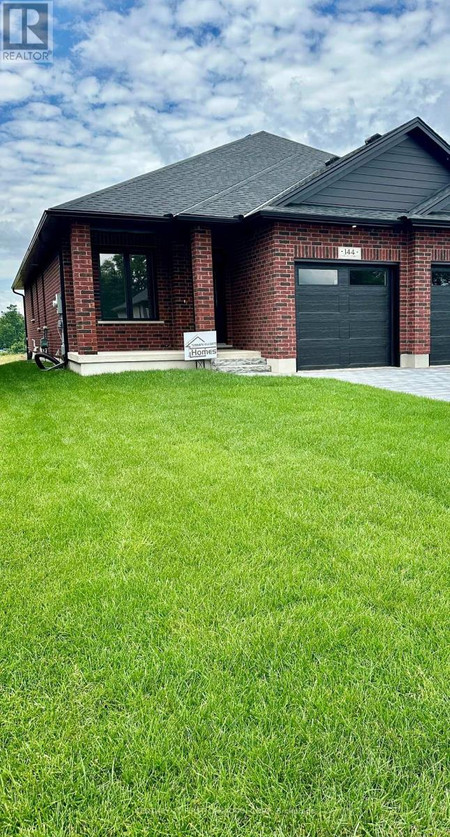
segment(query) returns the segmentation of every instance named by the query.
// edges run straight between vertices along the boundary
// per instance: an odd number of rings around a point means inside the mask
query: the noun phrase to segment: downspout
[[[25,300],[25,293],[23,294],[19,293],[16,289],[13,288],[13,293],[18,296],[22,299],[25,331],[25,336],[26,350],[27,360],[31,360],[31,355],[28,344],[28,337],[27,320]]]
[[[65,291],[64,270],[63,255],[61,247],[59,253],[60,281],[62,314],[61,314],[63,326],[64,348],[63,359],[66,364],[69,357],[67,357],[69,349],[66,316],[66,298]]]

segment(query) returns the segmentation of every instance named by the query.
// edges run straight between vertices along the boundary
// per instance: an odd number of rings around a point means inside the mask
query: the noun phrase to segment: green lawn
[[[25,362],[0,367],[1,496],[0,649],[0,834],[32,837],[155,837],[283,837],[363,835],[448,837],[449,673],[450,405],[326,380],[235,377],[204,372],[135,373],[84,379],[67,372],[43,373]]]

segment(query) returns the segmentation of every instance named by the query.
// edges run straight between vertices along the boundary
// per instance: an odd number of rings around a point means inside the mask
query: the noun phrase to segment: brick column
[[[410,351],[418,355],[430,353],[430,328],[431,306],[431,277],[432,243],[426,230],[416,230],[414,237],[414,249],[413,280],[411,300],[410,339]]]
[[[410,367],[427,366],[429,361],[430,343],[431,283],[432,246],[427,232],[420,230],[411,230],[407,235],[404,263],[401,267],[400,276],[400,365]]]
[[[70,243],[71,253],[73,298],[75,317],[76,341],[76,350],[81,354],[97,354],[97,329],[94,290],[90,230],[89,224],[74,223],[71,227]]]
[[[173,348],[178,349],[183,348],[183,333],[187,331],[193,331],[195,327],[194,322],[194,312],[193,291],[191,269],[191,255],[189,238],[173,237],[171,250],[172,262],[172,283],[171,287],[172,299],[172,313],[173,325],[172,330]]]
[[[194,304],[195,326],[196,330],[215,330],[215,322],[213,266],[211,232],[210,228],[198,226],[191,230],[191,254]]]

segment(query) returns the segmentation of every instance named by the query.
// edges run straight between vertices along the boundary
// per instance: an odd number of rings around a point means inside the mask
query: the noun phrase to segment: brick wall
[[[228,331],[235,348],[260,350],[264,356],[272,358],[294,358],[296,353],[295,283],[294,264],[296,259],[336,260],[339,246],[362,247],[362,260],[399,263],[400,353],[427,354],[430,350],[430,269],[433,262],[450,262],[450,230],[429,229],[415,230],[347,226],[262,220],[247,226],[228,227],[222,234],[214,233],[216,244],[227,252],[229,278],[227,284]],[[95,253],[102,242],[92,233],[87,225],[73,224],[70,236],[61,241],[64,268],[68,349],[82,352],[105,351],[182,349],[182,332],[196,328],[214,328],[214,303],[211,229],[201,226],[156,231],[145,241],[139,236],[139,244],[154,251],[160,323],[124,322],[101,324],[98,265]],[[25,292],[29,337],[39,341],[44,323],[49,326],[50,349],[55,352],[59,346],[56,311],[50,305],[59,287],[59,262],[55,257],[42,274],[38,274]],[[115,233],[107,247],[120,246],[125,241]],[[127,239],[128,246],[134,245],[131,234]]]
[[[91,232],[88,224],[75,223],[71,225],[70,239],[72,274],[73,300],[75,316],[77,351],[81,354],[94,354],[98,351],[96,319],[96,309],[93,282],[91,239]]]
[[[92,235],[93,259],[92,271],[96,314],[98,351],[138,351],[183,349],[183,331],[194,328],[192,277],[191,272],[190,245],[188,237],[184,233],[171,234],[164,231],[143,235],[108,233],[98,233],[94,231]],[[105,252],[111,252],[122,247],[128,247],[137,253],[142,252],[151,253],[153,257],[157,295],[158,321],[150,322],[143,321],[102,323],[98,254],[103,248]]]
[[[212,240],[211,229],[207,227],[196,226],[191,229],[191,255],[193,290],[195,318],[195,329],[200,330],[214,330],[215,326],[214,295],[212,249]]]
[[[95,299],[95,310],[97,329],[98,351],[129,351],[162,350],[172,348],[170,281],[170,264],[167,244],[163,237],[126,234],[101,234],[94,231],[92,236],[93,248],[93,280]],[[102,323],[98,252],[102,250],[113,253],[116,248],[119,252],[121,247],[130,247],[137,253],[143,252],[152,254],[157,287],[158,319],[163,322],[118,321],[113,323]]]
[[[85,225],[76,225],[77,231],[62,239],[62,252],[65,286],[69,351],[91,352],[95,345],[97,351],[135,351],[183,349],[183,331],[194,329],[193,295],[189,230],[172,232],[160,231],[148,235],[92,231]],[[102,323],[99,275],[98,251],[112,252],[123,247],[129,247],[138,252],[153,252],[157,293],[158,317],[162,322],[128,322]],[[77,266],[77,281],[75,284],[73,264],[74,256]],[[75,244],[75,253],[71,249]]]
[[[433,262],[445,261],[450,252],[450,231],[435,229],[416,229],[412,230],[379,228],[366,228],[332,227],[310,225],[305,231],[285,232],[289,239],[295,238],[295,245],[286,245],[285,256],[297,258],[337,258],[337,246],[351,246],[362,247],[362,261],[390,261],[399,263],[399,350],[401,354],[429,354],[430,347],[431,266]],[[283,231],[283,225],[278,225],[279,229]]]
[[[66,351],[77,351],[77,341],[76,316],[74,300],[74,295],[70,241],[70,235],[65,235],[62,240],[61,245],[61,251],[62,267],[64,279],[65,313],[67,337],[67,344]]]
[[[235,348],[257,350],[267,357],[286,357],[293,356],[284,353],[289,349],[283,343],[283,331],[279,331],[279,322],[274,313],[275,294],[274,271],[274,226],[270,223],[264,222],[256,227],[237,230],[235,246],[230,254],[231,262],[231,305],[233,344]]]
[[[340,225],[285,223],[275,222],[275,242],[279,268],[286,276],[289,265],[292,285],[292,303],[295,307],[295,280],[293,266],[295,259],[321,259],[338,260],[338,246],[352,246],[361,248],[362,261],[396,262],[401,265],[399,278],[400,288],[399,298],[400,322],[404,322],[408,314],[408,298],[404,291],[406,282],[409,281],[408,248],[409,244],[407,232],[400,228],[360,227],[354,229],[349,226]],[[400,352],[408,351],[404,340],[400,346]],[[295,311],[293,315],[295,323]]]
[[[43,336],[43,327],[48,326],[49,353],[54,354],[59,352],[61,340],[58,330],[58,314],[52,303],[56,294],[60,292],[60,270],[59,259],[56,255],[42,273],[39,273],[25,289],[25,306],[27,322],[27,334],[29,350],[33,349],[33,339],[37,347],[40,345],[40,341]]]
[[[233,261],[233,302],[232,313],[234,344],[236,348],[261,350],[264,356],[275,358],[291,358],[296,356],[295,287],[294,264],[296,259],[338,260],[338,246],[362,247],[362,261],[394,262],[399,264],[400,353],[422,354],[430,352],[430,271],[432,262],[450,260],[450,231],[425,229],[410,231],[398,228],[360,227],[306,223],[292,221],[263,223],[239,234]]]
[[[405,344],[409,347],[404,351],[420,354],[430,352],[431,279],[431,264],[442,262],[450,262],[450,230],[422,228],[414,230],[410,237],[408,274],[409,316],[406,328]]]
[[[172,344],[174,349],[183,348],[183,332],[195,330],[195,323],[193,289],[191,262],[190,237],[186,234],[179,233],[173,236],[171,243],[172,289]]]

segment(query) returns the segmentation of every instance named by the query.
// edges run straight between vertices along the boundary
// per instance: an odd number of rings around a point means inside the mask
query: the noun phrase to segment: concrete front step
[[[219,359],[211,361],[211,369],[214,371],[238,374],[267,374],[271,372],[271,368],[263,358],[240,358],[234,359],[231,358],[227,359]]]

